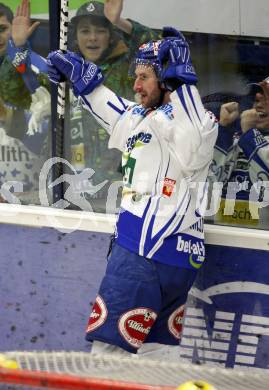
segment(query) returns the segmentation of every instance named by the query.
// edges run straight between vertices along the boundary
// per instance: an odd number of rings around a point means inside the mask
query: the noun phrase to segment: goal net
[[[209,383],[219,390],[269,390],[269,373],[265,370],[258,369],[249,371],[245,369],[226,369],[216,366],[202,366],[183,363],[143,360],[130,357],[119,357],[108,355],[100,355],[81,352],[5,352],[5,357],[16,361],[21,369],[0,369],[0,389],[45,389],[79,389],[84,390],[88,389],[97,390],[121,389],[144,390],[169,390],[176,389],[180,384],[193,380],[201,380]]]

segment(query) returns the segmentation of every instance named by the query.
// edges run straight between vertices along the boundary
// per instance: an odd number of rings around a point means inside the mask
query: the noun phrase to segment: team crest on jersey
[[[166,177],[164,180],[164,183],[162,192],[164,196],[170,197],[174,191],[175,186],[176,184],[176,180],[171,179]]]
[[[86,331],[87,333],[95,330],[101,326],[105,321],[108,313],[106,305],[102,298],[98,295],[89,318],[88,325]]]
[[[156,313],[150,309],[146,308],[137,308],[124,313],[120,318],[118,324],[119,331],[121,335],[132,347],[136,348],[140,348],[149,333],[151,328],[155,321],[157,317]]]
[[[176,339],[180,339],[181,338],[182,330],[182,326],[184,314],[184,305],[182,305],[171,314],[168,320],[168,327],[169,331]]]

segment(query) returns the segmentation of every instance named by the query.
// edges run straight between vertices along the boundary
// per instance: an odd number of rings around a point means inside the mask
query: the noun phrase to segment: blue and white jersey
[[[219,132],[215,147],[213,159],[210,169],[210,178],[212,182],[216,181],[224,183],[222,196],[226,197],[228,182],[235,182],[238,186],[236,199],[248,201],[252,185],[262,181],[269,182],[269,130],[250,129],[245,133],[237,132],[232,128],[226,128],[219,125]]]
[[[171,102],[155,110],[145,109],[141,106],[118,97],[106,87],[100,86],[89,95],[82,98],[84,105],[106,129],[110,135],[109,148],[119,148],[122,152],[123,180],[124,187],[120,210],[116,227],[116,239],[118,244],[140,255],[163,263],[190,268],[199,268],[204,260],[204,240],[203,221],[200,208],[205,198],[205,184],[209,167],[213,154],[213,150],[217,135],[217,125],[214,116],[205,110],[196,87],[184,85],[170,95]]]

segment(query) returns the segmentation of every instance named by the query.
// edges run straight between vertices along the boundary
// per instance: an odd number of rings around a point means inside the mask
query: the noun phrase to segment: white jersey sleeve
[[[213,114],[205,110],[198,91],[196,87],[194,86],[183,85],[171,94],[171,100],[173,107],[174,122],[172,126],[176,129],[171,132],[170,141],[170,145],[183,171],[193,171],[207,165],[212,160],[213,154],[213,150],[217,135],[217,126],[216,119]]]
[[[114,128],[121,117],[125,113],[128,108],[134,104],[127,100],[118,96],[108,88],[103,85],[100,85],[92,92],[88,95],[79,97],[83,104],[84,108],[86,108],[107,131],[110,135],[112,133]]]
[[[264,130],[264,133],[257,129],[249,129],[246,133],[242,135],[239,141],[239,145],[248,159],[249,169],[249,174],[251,182],[254,183],[258,182],[259,180],[268,181],[269,179],[269,132]]]

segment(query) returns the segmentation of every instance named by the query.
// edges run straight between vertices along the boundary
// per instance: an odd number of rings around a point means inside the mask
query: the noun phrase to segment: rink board
[[[0,287],[1,300],[0,311],[0,329],[1,335],[0,350],[64,350],[85,351],[89,350],[89,344],[83,339],[87,319],[106,265],[106,255],[110,234],[82,231],[78,230],[67,234],[52,228],[38,228],[1,224],[0,229],[1,244]],[[217,363],[227,367],[244,366],[267,368],[269,361],[269,306],[268,301],[269,287],[268,251],[238,248],[209,244],[207,248],[207,261],[200,271],[195,285],[191,292],[186,312],[185,325],[182,337],[181,356],[187,360],[198,361],[202,363]]]

